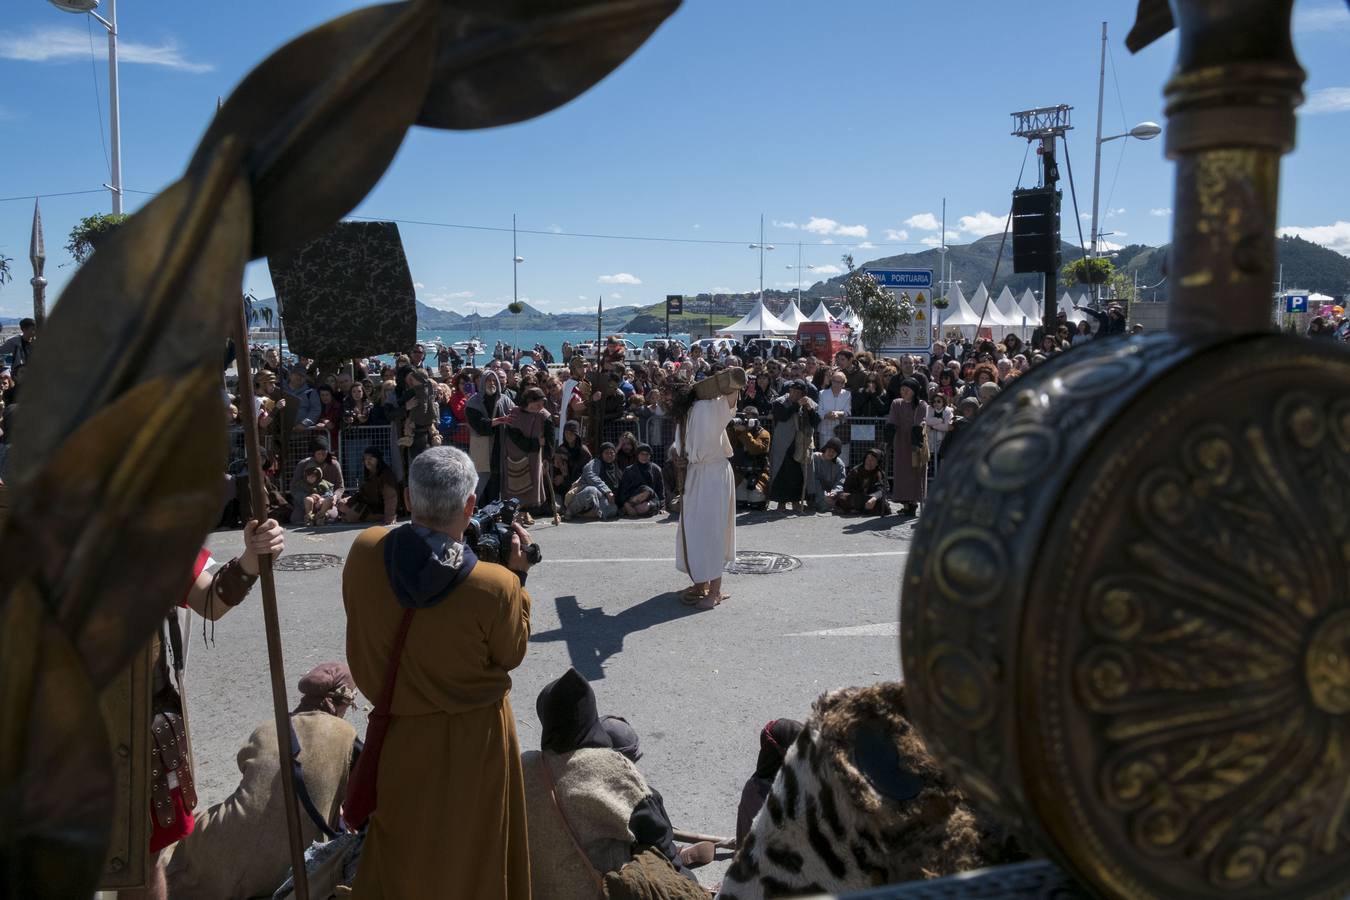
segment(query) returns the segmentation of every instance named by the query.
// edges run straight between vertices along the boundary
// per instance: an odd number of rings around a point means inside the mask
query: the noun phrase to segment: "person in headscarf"
[[[907,377],[901,383],[899,396],[893,401],[885,430],[886,438],[891,445],[893,457],[891,499],[901,503],[901,515],[914,515],[918,504],[924,501],[926,491],[927,449],[923,427],[928,415],[928,406],[923,397],[922,388],[916,380]]]
[[[821,420],[817,404],[809,397],[807,382],[798,379],[788,383],[786,393],[773,402],[772,413],[774,423],[771,445],[771,478],[769,499],[778,503],[777,510],[783,510],[789,503],[798,513],[803,510],[807,484],[807,471],[811,462],[813,439]]]
[[[562,428],[562,440],[552,458],[552,469],[556,497],[563,498],[577,480],[585,466],[591,461],[592,455],[582,440],[582,430],[581,423],[575,419],[570,419]]]
[[[736,837],[738,845],[743,844],[755,817],[763,806],[789,749],[803,729],[802,723],[789,719],[777,719],[769,722],[760,730],[759,737],[760,748],[754,773],[746,782],[743,788],[737,812]]]
[[[382,452],[378,447],[370,446],[363,451],[363,471],[360,486],[356,494],[338,500],[339,513],[345,522],[352,523],[378,519],[388,526],[392,526],[396,520],[398,508],[399,483],[384,460]]]
[[[494,369],[485,369],[479,381],[477,391],[467,402],[465,410],[470,428],[470,441],[469,454],[479,475],[476,497],[480,506],[498,499],[500,495],[500,426],[493,425],[493,421],[507,416],[516,405],[504,394],[500,378]]]
[[[845,479],[843,491],[839,495],[836,502],[836,510],[843,512],[866,513],[883,516],[890,515],[890,507],[887,501],[888,484],[884,469],[884,457],[881,448],[874,447],[867,449],[862,462],[852,468]]]
[[[647,443],[637,444],[634,463],[623,470],[617,496],[625,516],[636,518],[657,514],[662,508],[664,489],[661,467],[651,461],[651,448]]]
[[[516,406],[505,416],[493,420],[493,424],[503,428],[503,439],[499,441],[500,452],[501,496],[503,500],[519,499],[524,525],[533,525],[533,512],[541,512],[549,506],[545,482],[545,454],[551,455],[554,444],[551,417],[545,408],[545,393],[539,388],[531,385],[521,392],[521,405]]]
[[[321,480],[331,484],[334,499],[340,498],[344,494],[345,488],[341,466],[331,452],[331,445],[327,434],[318,434],[310,440],[310,455],[297,464],[289,486],[292,492],[292,524],[302,524],[305,518],[306,472],[311,466],[318,466],[321,471]]]
[[[521,753],[524,774],[532,887],[535,896],[558,900],[592,900],[596,895],[596,877],[618,870],[633,859],[636,848],[650,846],[662,854],[680,874],[697,884],[675,844],[673,828],[660,795],[651,788],[635,764],[641,755],[637,734],[623,719],[599,716],[594,690],[574,668],[544,687],[535,704],[541,728],[541,750]]]
[[[841,457],[842,445],[838,437],[830,437],[823,445],[821,450],[813,454],[810,479],[807,487],[808,495],[814,509],[818,512],[829,512],[835,507],[839,495],[843,490],[847,472]]]
[[[600,445],[600,453],[586,465],[565,499],[565,511],[569,517],[612,519],[618,515],[617,493],[622,475],[615,460],[615,448],[612,443],[606,442]]]
[[[232,795],[196,817],[195,829],[178,843],[165,871],[169,896],[199,898],[203,900],[233,900],[270,895],[286,879],[290,868],[289,845],[279,838],[288,826],[278,770],[283,758],[278,753],[275,721],[270,719],[255,729],[236,756],[242,778]],[[303,844],[330,838],[338,831],[339,815],[356,743],[356,729],[343,718],[357,696],[349,668],[341,662],[325,662],[310,670],[299,682],[301,700],[290,716],[292,739],[284,758],[296,774]]]

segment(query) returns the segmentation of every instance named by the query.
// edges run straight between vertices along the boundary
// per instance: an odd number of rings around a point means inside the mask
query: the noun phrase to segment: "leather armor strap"
[[[184,808],[190,810],[195,808],[197,800],[189,756],[186,730],[181,716],[172,712],[161,712],[154,716],[151,727],[152,753],[151,793],[152,799],[152,814],[161,827],[171,827],[177,816],[171,793],[174,788],[180,789]]]
[[[246,573],[236,557],[221,567],[212,575],[210,593],[218,597],[228,607],[237,606],[245,599],[259,577]]]

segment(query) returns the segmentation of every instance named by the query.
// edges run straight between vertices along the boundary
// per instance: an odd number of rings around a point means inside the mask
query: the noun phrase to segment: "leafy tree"
[[[11,280],[12,275],[10,267],[13,260],[0,252],[0,286]]]
[[[862,341],[867,350],[876,353],[892,338],[899,327],[912,322],[915,306],[907,297],[898,298],[894,293],[881,288],[870,273],[856,269],[852,255],[846,253],[842,259],[850,273],[844,283],[845,305],[863,320]]]
[[[1079,258],[1063,266],[1061,270],[1061,283],[1066,287],[1073,287],[1080,284],[1105,284],[1109,283],[1116,270],[1112,262],[1106,258],[1087,259]]]
[[[508,305],[507,309],[514,315],[518,315],[524,310],[524,305],[518,301],[514,301]]]
[[[98,214],[85,217],[71,230],[66,248],[77,264],[82,264],[91,256],[100,240],[119,226],[129,217],[124,214]]]

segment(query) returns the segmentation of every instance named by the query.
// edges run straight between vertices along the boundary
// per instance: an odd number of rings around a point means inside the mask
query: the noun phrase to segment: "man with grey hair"
[[[454,885],[456,896],[526,900],[531,896],[524,789],[508,673],[523,661],[529,638],[530,597],[525,590],[529,534],[517,524],[505,566],[480,561],[462,538],[475,507],[476,468],[466,453],[448,446],[426,449],[409,467],[407,495],[413,521],[397,528],[375,527],[365,530],[352,545],[343,573],[347,657],[356,685],[369,698],[379,697],[386,681],[394,684],[387,734],[375,762],[379,789],[353,890],[357,896],[425,897],[429,885]]]

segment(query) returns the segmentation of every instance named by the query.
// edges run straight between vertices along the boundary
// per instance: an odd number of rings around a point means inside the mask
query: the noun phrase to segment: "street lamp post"
[[[1101,148],[1104,143],[1114,140],[1128,138],[1144,141],[1150,140],[1158,136],[1162,130],[1158,124],[1149,121],[1141,122],[1125,133],[1104,137],[1102,135],[1105,65],[1107,45],[1107,23],[1102,21],[1101,58],[1099,76],[1099,90],[1096,131],[1091,232],[1091,245],[1090,258],[1096,260],[1100,236],[1098,232],[1101,161]],[[1099,294],[1100,286],[1096,286],[1095,291]]]
[[[789,264],[784,267],[790,270],[796,268],[797,274],[796,300],[799,310],[801,306],[801,274],[803,269],[809,270],[813,270],[817,267],[809,264],[804,266],[801,260],[801,243],[797,243],[798,253],[798,260],[795,266]]]
[[[518,277],[518,267],[525,259],[517,254],[516,214],[513,213],[513,224],[512,228],[513,240],[513,298],[512,309],[515,325],[513,339],[513,360],[518,364],[520,357],[520,349],[518,345],[519,324]]]
[[[763,303],[764,252],[776,249],[773,245],[768,245],[764,244],[763,232],[764,230],[764,217],[761,213],[760,230],[760,239],[759,243],[753,243],[749,244],[749,248],[759,251],[760,264],[759,283],[759,299],[761,306]]]
[[[107,185],[111,193],[112,213],[120,216],[123,210],[120,126],[120,96],[119,92],[116,0],[108,0],[108,18],[96,13],[100,0],[48,0],[52,5],[63,11],[76,14],[88,14],[102,25],[108,33],[110,132],[111,154],[111,184]]]

